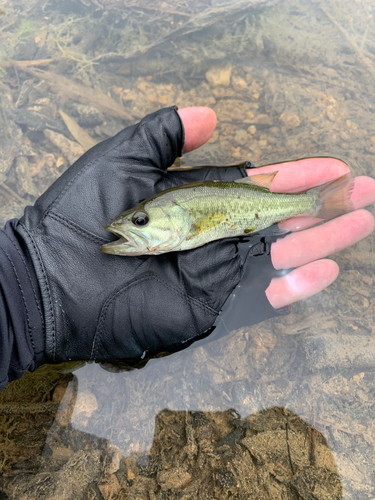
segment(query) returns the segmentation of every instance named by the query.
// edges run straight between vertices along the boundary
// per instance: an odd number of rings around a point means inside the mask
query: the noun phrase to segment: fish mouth
[[[105,253],[120,255],[139,255],[142,253],[143,247],[147,247],[147,242],[146,238],[142,235],[138,234],[133,234],[129,231],[122,231],[110,225],[105,227],[107,231],[111,232],[120,238],[112,242],[107,243],[101,246],[101,250]]]

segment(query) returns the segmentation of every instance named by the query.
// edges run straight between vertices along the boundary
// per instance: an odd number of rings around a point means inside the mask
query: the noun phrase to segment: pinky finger
[[[273,278],[265,293],[271,305],[276,309],[278,309],[297,301],[304,299],[318,293],[335,281],[339,273],[339,267],[334,261],[327,259],[315,261],[300,267],[292,271],[288,274],[282,277],[277,278]]]

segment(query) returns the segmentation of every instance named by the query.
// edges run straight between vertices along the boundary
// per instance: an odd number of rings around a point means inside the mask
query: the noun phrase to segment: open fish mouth
[[[136,234],[132,235],[130,231],[129,232],[121,231],[117,229],[107,225],[106,229],[114,234],[120,238],[116,240],[105,244],[101,248],[104,253],[119,254],[125,254],[125,255],[130,253],[134,254],[141,251],[143,246],[147,246],[147,239],[142,235]]]
[[[107,243],[103,245],[102,244],[102,249],[116,247],[120,245],[129,245],[129,240],[124,237],[120,237],[120,238],[112,242]]]

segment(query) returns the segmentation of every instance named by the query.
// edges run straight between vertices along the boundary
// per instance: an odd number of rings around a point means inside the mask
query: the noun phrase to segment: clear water
[[[329,289],[292,307],[292,314],[232,332],[215,341],[150,361],[143,368],[126,371],[90,364],[45,367],[13,384],[0,394],[0,498],[23,499],[111,498],[152,499],[239,498],[368,499],[375,498],[374,449],[375,359],[373,287],[375,262],[372,236],[333,257],[340,266],[340,277]],[[209,105],[217,112],[218,126],[209,144],[182,159],[187,165],[228,164],[248,159],[259,165],[310,156],[330,155],[346,161],[355,175],[374,175],[375,133],[375,48],[373,6],[369,0],[320,2],[289,0],[263,6],[250,2],[179,1],[155,2],[75,0],[57,1],[0,1],[0,182],[1,220],[21,215],[24,206],[32,202],[86,149],[67,131],[58,109],[72,116],[97,143],[156,109],[173,104],[180,106]],[[124,106],[120,117],[110,105],[103,109],[102,93]],[[59,133],[72,141],[64,148]],[[87,100],[87,87],[97,92]],[[34,66],[20,61],[43,61]],[[28,161],[18,160],[18,150]]]

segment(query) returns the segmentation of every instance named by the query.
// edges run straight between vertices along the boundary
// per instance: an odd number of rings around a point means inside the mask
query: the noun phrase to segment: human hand
[[[272,244],[271,251],[271,258],[273,266],[278,270],[296,268],[284,277],[273,278],[266,292],[271,305],[277,309],[315,294],[331,284],[337,277],[339,273],[339,266],[332,260],[324,259],[329,255],[337,252],[359,241],[369,235],[374,230],[374,218],[368,211],[361,208],[375,202],[375,180],[369,177],[362,176],[355,179],[354,189],[351,198],[355,211],[326,222],[316,227],[308,228],[321,220],[304,217],[290,219],[279,224],[279,227],[292,233]],[[310,158],[301,160],[271,165],[257,169],[257,173],[279,171],[273,182],[271,191],[280,192],[301,192],[339,177],[349,172],[348,166],[341,161],[333,158]],[[248,170],[249,175],[253,175],[254,170]]]
[[[369,177],[357,177],[351,198],[355,211],[327,222],[317,227],[306,229],[321,220],[305,217],[293,218],[279,224],[280,229],[294,232],[272,244],[271,249],[271,261],[276,270],[297,268],[285,276],[273,278],[266,292],[270,304],[277,309],[316,294],[334,282],[339,272],[338,265],[325,257],[356,243],[370,234],[374,228],[374,218],[368,211],[359,209],[375,202],[375,180]],[[246,169],[249,175],[279,171],[273,181],[271,191],[278,192],[302,192],[335,179],[349,172],[348,166],[338,159],[325,157],[321,158],[310,158],[270,165],[255,169]],[[189,127],[189,120],[195,119],[190,107],[179,111],[184,118],[186,133],[185,149],[189,150],[198,147],[200,136],[206,140],[210,137],[216,124],[216,118],[213,111],[207,111],[205,122],[205,136]]]
[[[199,146],[209,138],[215,125],[215,115],[208,108],[181,110],[180,114],[185,124],[186,135],[176,108],[168,108],[155,113],[91,149],[64,173],[37,201],[34,207],[27,207],[16,228],[30,254],[38,281],[43,307],[45,362],[58,362],[68,360],[101,360],[137,358],[148,352],[176,349],[202,336],[210,329],[227,298],[241,279],[242,263],[233,240],[221,240],[188,252],[175,252],[155,257],[142,256],[127,258],[104,254],[100,247],[115,237],[104,230],[105,225],[123,210],[131,207],[155,193],[177,185],[204,179],[234,180],[247,175],[244,166],[228,168],[213,168],[180,172],[166,171],[181,153]],[[264,294],[265,286],[258,301],[266,303],[266,317],[277,315]]]
[[[111,238],[103,227],[119,213],[158,192],[173,186],[204,179],[234,180],[246,174],[243,168],[215,168],[177,172],[165,171],[180,154],[200,146],[211,136],[216,120],[215,114],[207,108],[187,108],[178,112],[184,124],[184,130],[175,108],[169,108],[150,115],[136,125],[126,128],[116,136],[92,148],[60,177],[37,201],[34,207],[28,207],[17,228],[32,257],[42,295],[45,327],[46,361],[55,362],[73,359],[109,360],[140,357],[146,352],[173,349],[199,338],[209,330],[230,294],[240,281],[244,270],[250,269],[252,256],[243,267],[234,239],[219,240],[188,252],[174,252],[158,256],[120,257],[103,254],[99,247]],[[255,267],[262,269],[262,279],[252,280],[253,288],[258,287],[249,310],[249,325],[278,314],[272,306],[279,307],[276,297],[280,288],[286,290],[286,282],[274,280],[270,286],[269,302],[264,292],[275,273],[266,254],[266,260],[256,262]],[[282,246],[277,241],[276,265],[284,267]]]

